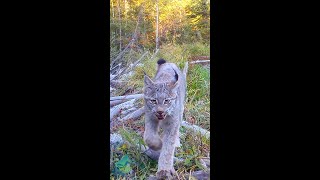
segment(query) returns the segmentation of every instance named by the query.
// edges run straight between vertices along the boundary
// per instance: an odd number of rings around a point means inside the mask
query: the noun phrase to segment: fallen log
[[[124,69],[120,69],[117,74],[114,75],[110,75],[110,81],[114,79],[120,75],[126,68],[122,68]]]
[[[121,63],[120,63],[115,66],[111,68],[110,66],[110,71],[111,73],[113,69],[114,70],[116,68],[121,66],[123,64]]]
[[[138,109],[135,107],[131,107],[133,108],[130,108],[121,112],[121,116],[120,120],[124,119],[122,118],[132,113]]]
[[[110,109],[110,123],[112,119],[112,118],[121,112],[122,109],[132,108],[130,107],[134,106],[135,99],[131,99],[133,100],[128,101],[113,107],[113,108]]]
[[[110,81],[110,86],[115,87],[113,88],[118,88],[123,86],[127,83],[125,81],[113,80]]]
[[[182,121],[181,126],[191,130],[197,133],[199,133],[209,139],[210,137],[210,132],[196,125],[193,125],[185,121]]]
[[[207,63],[211,61],[209,60],[196,60],[198,61],[194,61],[190,62],[190,64],[203,63]]]
[[[144,108],[144,106],[135,111],[129,114],[120,120],[122,121],[126,121],[130,119],[136,120],[137,119],[143,115],[145,111]]]
[[[118,100],[110,101],[110,107],[114,107],[114,106],[118,105],[127,101],[127,99],[123,99],[125,100]]]
[[[142,94],[132,94],[134,95],[120,96],[110,97],[110,101],[118,100],[133,99],[140,99],[144,97],[144,95]]]

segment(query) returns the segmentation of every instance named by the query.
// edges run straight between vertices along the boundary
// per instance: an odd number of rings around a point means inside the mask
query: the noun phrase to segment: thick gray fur
[[[158,70],[153,80],[145,74],[144,79],[144,89],[145,111],[145,127],[144,140],[151,150],[160,151],[160,156],[158,162],[158,170],[156,174],[158,179],[173,179],[175,175],[175,171],[173,165],[174,152],[176,147],[180,146],[179,130],[183,115],[186,92],[186,81],[184,76],[180,69],[174,63],[168,63],[161,58],[158,62]],[[160,136],[159,131],[160,127],[164,130]]]

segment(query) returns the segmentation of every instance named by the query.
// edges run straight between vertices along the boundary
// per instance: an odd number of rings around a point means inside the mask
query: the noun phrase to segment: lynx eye
[[[165,99],[164,102],[164,104],[170,104],[171,100],[167,99]]]
[[[153,104],[157,104],[157,101],[155,99],[151,99],[150,102]]]

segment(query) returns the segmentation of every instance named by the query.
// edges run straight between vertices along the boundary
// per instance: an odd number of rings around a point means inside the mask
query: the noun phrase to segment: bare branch
[[[110,86],[115,87],[123,87],[124,86],[126,82],[124,81],[115,80],[111,80],[110,82]]]
[[[198,61],[194,61],[190,62],[190,64],[203,63],[208,63],[209,62],[210,64],[210,60],[196,60]]]
[[[123,64],[121,63],[117,64],[116,66],[112,67],[110,67],[110,72],[116,68],[117,67],[121,66]]]
[[[134,106],[135,99],[131,99],[133,100],[128,101],[113,107],[114,108],[110,109],[110,122],[114,116],[118,114],[119,114],[122,109],[129,108],[133,106]]]
[[[121,116],[124,117],[128,116],[129,115],[138,109],[136,107],[132,107],[132,108],[122,111]],[[123,120],[123,118],[118,118],[121,120]]]
[[[148,51],[146,51],[136,62],[132,65],[131,69],[134,69],[137,64],[144,58],[144,56],[148,54]]]
[[[120,96],[110,97],[110,101],[118,100],[133,99],[140,99],[144,97],[144,94],[132,94],[134,95]]]
[[[123,55],[127,52],[129,47],[132,47],[130,46],[134,43],[135,39],[134,38],[132,39],[131,40],[124,49],[125,50],[122,50],[114,60],[113,59],[111,65],[113,65],[117,60],[121,59]]]
[[[144,114],[145,110],[144,111],[144,106],[142,107],[130,114],[121,119],[121,121],[125,121],[131,119],[135,120],[142,116]]]
[[[159,49],[157,49],[155,53],[154,53],[150,59],[151,60],[154,58],[159,51]]]
[[[147,51],[133,64],[132,65],[129,70],[129,67],[125,69],[127,70],[124,71],[124,73],[127,73],[133,70],[138,63],[143,59],[146,54],[148,54],[148,51]]]
[[[182,126],[195,132],[201,133],[200,134],[205,136],[206,138],[210,138],[210,132],[196,125],[193,125],[185,121],[182,121],[181,126]]]
[[[117,74],[115,75],[110,75],[110,81],[114,79],[123,72],[126,68],[122,68],[124,69],[119,70]]]
[[[110,101],[110,107],[112,107],[118,105],[127,101],[127,99],[123,99],[125,100],[120,100]]]

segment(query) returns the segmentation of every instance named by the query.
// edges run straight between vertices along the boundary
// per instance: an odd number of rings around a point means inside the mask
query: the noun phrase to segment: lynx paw
[[[177,179],[175,176],[176,173],[174,169],[170,169],[172,170],[158,170],[158,172],[156,174],[157,179],[160,180],[172,180]]]
[[[162,142],[160,138],[147,138],[146,137],[145,142],[148,146],[149,148],[155,151],[161,150],[162,146]]]

